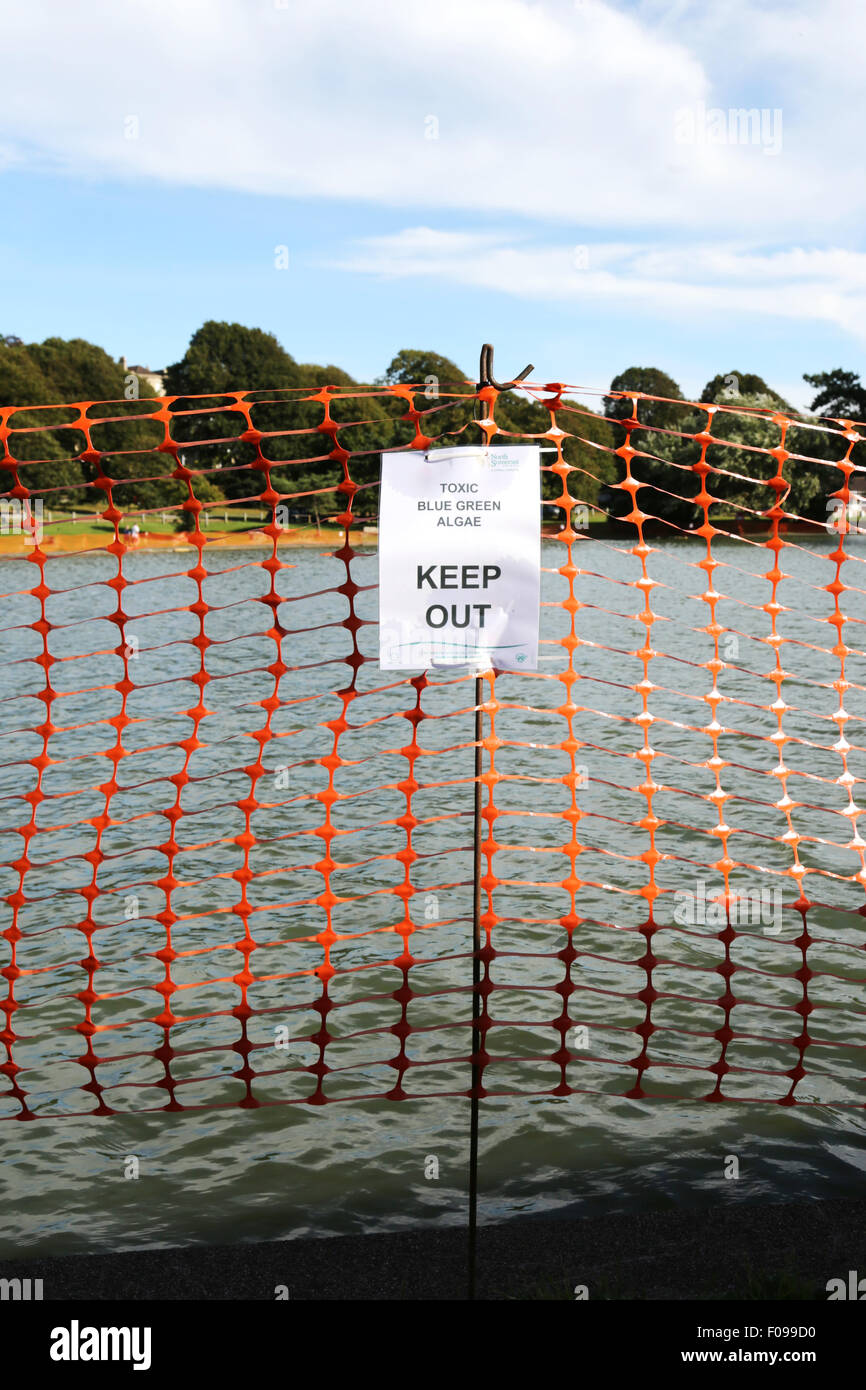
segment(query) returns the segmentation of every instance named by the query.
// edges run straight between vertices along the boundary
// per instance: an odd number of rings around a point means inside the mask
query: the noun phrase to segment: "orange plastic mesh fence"
[[[849,421],[806,421],[778,410],[622,396],[610,426],[558,384],[526,388],[545,412],[535,433],[509,433],[507,399],[461,385],[259,392],[0,410],[6,488],[2,508],[4,758],[0,772],[5,1009],[2,1118],[471,1094],[474,687],[471,676],[430,672],[403,679],[378,670],[375,524],[380,451],[503,438],[540,440],[546,501],[540,670],[484,677],[480,1094],[601,1095],[861,1106],[864,1102],[864,850],[857,793],[864,780],[864,584],[854,515],[857,426]]]

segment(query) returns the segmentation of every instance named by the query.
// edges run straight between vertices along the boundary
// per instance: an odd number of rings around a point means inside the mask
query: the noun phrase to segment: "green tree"
[[[730,404],[739,399],[759,400],[766,408],[774,407],[790,411],[790,408],[782,397],[776,392],[757,374],[733,371],[725,374],[718,374],[707,383],[699,399],[706,403]]]
[[[859,374],[839,368],[827,372],[812,374],[804,373],[804,379],[817,390],[811,405],[811,410],[824,416],[839,419],[866,420],[866,388],[862,385]]]
[[[142,418],[154,390],[143,380],[138,383],[140,400],[125,400],[127,377],[122,365],[97,346],[82,339],[51,339],[28,345],[8,339],[0,345],[0,400],[4,404],[34,405],[89,401],[97,403],[89,408],[91,448],[100,453],[103,473],[119,482],[112,495],[114,504],[124,511],[169,505],[185,494],[169,476],[174,466],[169,456],[152,452],[161,440],[163,431],[152,421]],[[49,506],[79,506],[90,501],[102,509],[107,503],[106,494],[87,485],[97,474],[94,462],[81,457],[87,446],[86,433],[79,428],[59,428],[77,417],[67,410],[21,412],[12,419],[13,427],[38,426],[40,432],[15,438],[12,447],[22,459],[40,460],[26,469],[23,481],[35,492],[41,492]],[[102,423],[101,416],[121,417]]]
[[[827,421],[815,427],[799,426],[793,431],[789,447],[813,460],[821,483],[823,503],[815,505],[812,515],[826,517],[830,508],[829,497],[843,486],[845,474],[833,466],[848,456],[849,441],[845,439],[843,429],[829,422],[839,420],[866,421],[866,390],[857,373],[837,368],[826,373],[804,374],[804,378],[816,391],[810,409]],[[850,452],[850,460],[861,473],[866,468],[866,446],[858,441]]]
[[[775,491],[766,486],[766,480],[776,475],[777,463],[769,451],[781,445],[781,428],[766,415],[758,412],[766,409],[770,398],[765,390],[752,394],[734,392],[723,384],[726,378],[718,377],[713,380],[722,383],[718,390],[718,401],[706,389],[701,400],[732,407],[730,411],[721,411],[713,415],[711,430],[714,439],[725,440],[725,444],[709,444],[705,458],[712,471],[707,475],[707,490],[724,505],[724,510],[734,510],[739,519],[746,519],[753,513],[762,514],[775,504]],[[695,416],[694,429],[699,432],[705,424],[703,413]],[[773,401],[774,408],[785,408],[785,402],[776,397]],[[783,505],[789,510],[793,499],[789,497]],[[718,511],[716,506],[710,508],[711,517]]]
[[[770,451],[782,445],[782,428],[772,418],[773,413],[783,413],[791,422],[785,434],[785,451],[799,456],[787,459],[781,472],[790,489],[778,499],[784,510],[802,517],[815,518],[825,516],[827,491],[832,488],[835,474],[814,450],[826,448],[826,437],[813,430],[797,427],[795,413],[789,403],[755,374],[734,372],[713,378],[704,389],[700,400],[733,408],[713,414],[712,433],[715,438],[727,441],[725,445],[709,445],[705,459],[716,471],[708,475],[708,490],[728,508],[734,508],[738,515],[763,514],[776,504],[776,491],[765,483],[777,474],[777,463]],[[695,422],[695,429],[702,429],[702,417]]]
[[[312,363],[298,364],[299,381],[305,386],[320,388],[326,386],[337,386],[346,389],[351,389],[357,386],[355,379],[346,371],[332,364],[324,365]]]
[[[76,498],[83,483],[83,471],[77,456],[83,442],[82,436],[71,436],[71,431],[52,431],[45,426],[72,418],[69,412],[61,414],[39,410],[20,410],[10,417],[11,429],[31,432],[11,435],[9,442],[10,453],[21,466],[17,470],[18,478],[32,493],[41,495],[48,506],[61,506]],[[24,344],[10,335],[0,343],[0,403],[4,406],[45,406],[55,404],[58,398],[56,384],[45,375],[38,362]],[[0,475],[0,492],[14,486],[14,473],[5,468]]]
[[[377,510],[376,489],[379,479],[381,451],[397,443],[396,432],[402,427],[407,443],[413,434],[407,425],[399,426],[396,416],[405,411],[405,404],[382,392],[381,386],[358,383],[342,370],[306,363],[302,369],[308,383],[304,395],[328,385],[339,389],[330,395],[328,414],[337,430],[324,434],[319,428],[324,419],[324,402],[301,399],[292,405],[292,430],[305,433],[285,433],[272,440],[265,452],[280,465],[271,471],[272,486],[289,497],[289,510],[326,517],[347,510],[351,494],[341,489],[346,479],[358,489],[353,495],[352,511],[359,519],[373,516]],[[345,467],[339,451],[346,451]]]
[[[257,458],[254,447],[238,438],[247,427],[243,412],[223,408],[232,403],[225,398],[241,390],[276,393],[279,398],[257,412],[252,424],[263,431],[297,428],[292,399],[286,400],[285,394],[302,385],[298,364],[271,333],[235,323],[207,321],[194,333],[182,359],[166,368],[164,387],[166,394],[182,398],[173,404],[172,436],[178,444],[190,446],[184,455],[186,466],[199,470],[230,499],[250,498],[266,487],[265,473],[247,467]]]
[[[451,447],[478,442],[484,432],[474,423],[475,407],[473,386],[467,384],[467,375],[452,360],[430,350],[402,349],[391,361],[381,380],[383,384],[411,386],[415,388],[413,399],[415,408],[424,414],[419,428],[433,441],[431,448]],[[402,444],[409,447],[415,432],[409,424],[396,424],[392,448]],[[401,397],[385,398],[388,412],[396,422],[406,412],[406,404]]]
[[[682,401],[683,397],[678,383],[661,369],[653,367],[631,367],[611,380],[610,394],[603,399],[604,413],[611,420],[621,420],[632,417],[633,411],[632,400],[620,398],[616,393],[633,393],[662,398],[642,400],[638,404],[638,420],[649,429],[660,430],[675,428],[680,417],[673,402]]]
[[[163,437],[162,427],[146,416],[157,393],[145,379],[135,381],[136,398],[126,400],[130,376],[123,366],[94,344],[78,339],[67,341],[53,338],[29,349],[54,384],[56,400],[90,400],[96,403],[87,414],[98,421],[90,427],[91,446],[99,452],[102,471],[116,482],[111,494],[114,505],[124,513],[168,507],[178,504],[186,494],[184,486],[170,477],[175,464],[169,455],[155,452]],[[105,492],[89,490],[88,499],[103,507],[108,501]],[[85,467],[86,478],[91,479],[97,472],[91,463]],[[125,417],[99,423],[99,417],[106,415]],[[98,403],[112,402],[108,409]]]
[[[556,425],[567,435],[562,444],[563,459],[575,471],[568,475],[568,492],[577,502],[591,507],[598,504],[600,488],[616,480],[616,461],[613,456],[614,432],[609,422],[575,400],[564,397],[560,408],[556,413]],[[512,436],[539,437],[546,435],[551,426],[551,413],[542,402],[509,392],[500,398],[496,411],[498,421]],[[562,483],[557,473],[545,470],[542,474],[542,498],[552,500],[562,495]],[[543,456],[542,465],[549,470],[554,459]]]
[[[609,396],[604,397],[604,412],[614,429],[614,447],[619,448],[628,440],[637,453],[631,464],[631,476],[642,485],[635,492],[636,504],[640,510],[680,528],[692,525],[698,513],[691,498],[699,491],[699,480],[690,468],[700,455],[690,436],[691,414],[684,400],[678,383],[661,369],[653,367],[631,367],[611,381]],[[610,513],[620,517],[633,509],[629,492],[616,487],[604,488],[601,499]],[[641,393],[661,399],[639,400],[637,404],[638,427],[626,431],[621,422],[633,418],[635,402],[614,393]],[[617,484],[626,477],[625,462],[617,457]]]
[[[124,398],[124,372],[122,366],[101,348],[83,339],[64,340],[59,338],[48,338],[43,343],[29,344],[26,350],[50,384],[54,401],[116,401]],[[146,383],[141,382],[142,393],[154,394]]]
[[[258,456],[254,445],[238,438],[246,426],[245,416],[225,398],[243,389],[253,427],[262,433],[261,454],[272,466],[269,471],[271,485],[292,512],[331,515],[346,509],[350,496],[337,488],[345,479],[341,450],[347,451],[349,480],[361,489],[354,508],[360,516],[375,509],[365,493],[378,479],[379,453],[395,441],[398,417],[407,407],[377,386],[361,385],[339,366],[296,362],[271,333],[237,324],[206,322],[194,335],[183,359],[166,369],[166,393],[182,397],[174,405],[173,437],[183,446],[186,466],[205,471],[195,482],[196,496],[201,478],[218,485],[229,499],[255,498],[265,490],[268,474],[253,466]],[[328,414],[337,431],[322,431],[326,411],[322,399],[310,399],[327,387],[333,387]],[[402,425],[407,443],[413,431]]]
[[[183,358],[166,369],[164,383],[166,394],[182,396],[216,396],[248,388],[277,389],[303,385],[298,364],[271,333],[235,323],[207,321],[194,334]]]
[[[386,384],[435,385],[463,388],[467,380],[466,374],[451,360],[430,350],[402,349],[394,357],[384,373],[383,379]]]

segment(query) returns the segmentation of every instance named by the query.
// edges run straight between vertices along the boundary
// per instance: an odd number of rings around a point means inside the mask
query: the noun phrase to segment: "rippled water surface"
[[[355,556],[349,595],[343,561],[320,551],[282,551],[276,642],[263,551],[206,551],[201,613],[189,552],[129,554],[120,591],[110,554],[61,556],[45,563],[47,632],[41,633],[34,563],[2,561],[4,764],[0,771],[3,927],[10,928],[31,806],[36,814],[19,901],[14,1060],[37,1121],[18,1123],[15,1097],[0,1098],[5,1203],[0,1253],[62,1251],[382,1229],[465,1218],[468,1122],[468,1076],[472,861],[473,683],[441,672],[423,692],[369,661],[360,665],[350,702],[352,633],[343,623],[354,603],[360,653],[375,657],[376,555]],[[843,567],[847,689],[841,691],[830,539],[785,547],[778,593],[784,708],[775,709],[768,549],[742,542],[717,543],[711,597],[703,543],[658,543],[649,558],[651,625],[646,626],[640,563],[625,542],[581,541],[573,682],[563,681],[570,624],[562,546],[544,545],[541,675],[496,680],[494,950],[482,1134],[482,1219],[563,1209],[591,1214],[689,1201],[847,1195],[859,1190],[864,1162],[864,1083],[863,848],[854,830],[866,763],[863,563],[857,554]],[[252,1091],[263,1102],[313,1095],[322,1013],[324,809],[329,757],[343,710],[334,787],[331,892],[335,895],[325,1096],[341,1103],[159,1113],[167,1074],[185,1107],[241,1100],[246,1092],[238,1050],[244,863],[248,848]],[[740,925],[730,949],[734,998],[722,1104],[708,1104],[721,1047],[724,948],[717,923],[674,918],[700,880],[719,891],[719,806],[728,827],[734,890],[780,892],[781,916]],[[648,849],[646,766],[656,787],[654,999],[644,1099],[630,1099],[645,1013]],[[87,899],[97,848],[93,922],[97,1083],[116,1116],[88,1116],[98,1102],[82,1063]],[[588,1030],[585,1048],[570,1031],[572,1096],[536,1095],[558,1084],[567,935],[560,919],[576,911],[569,1018]],[[173,1057],[159,1056],[166,872],[173,856]],[[808,1044],[795,1107],[780,1106],[799,1056],[804,954],[794,843],[808,900]],[[718,679],[722,802],[714,798],[710,705],[713,607],[722,630]],[[45,719],[43,641],[52,660],[49,757],[34,801]],[[392,857],[406,848],[408,749],[415,729],[413,863]],[[392,1089],[405,1010],[408,1101],[370,1099]],[[117,598],[128,618],[129,685],[122,728]],[[401,994],[403,895],[409,867],[411,998]],[[573,857],[569,846],[572,756],[582,769]],[[641,722],[644,634],[649,633],[649,727]],[[781,745],[788,774],[792,840],[778,770]],[[729,1154],[740,1157],[740,1180],[724,1179]],[[438,1159],[439,1180],[424,1177],[428,1155]],[[102,823],[115,762],[117,785]],[[135,1156],[140,1178],[123,1176]]]

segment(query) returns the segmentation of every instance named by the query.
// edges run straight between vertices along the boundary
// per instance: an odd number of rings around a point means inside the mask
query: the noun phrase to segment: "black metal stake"
[[[482,804],[481,787],[483,719],[482,712],[483,680],[477,674],[475,684],[474,850],[472,1013],[472,1041],[469,1182],[468,1261],[468,1299],[474,1301],[476,1293],[477,1211],[478,1179],[479,1101],[477,1093],[481,1083],[481,1068],[477,1060],[481,1047],[481,1036],[478,1021],[481,1011],[480,987],[481,977],[481,891],[482,859],[481,836]],[[481,350],[477,393],[491,385],[499,393],[513,389],[535,369],[530,363],[510,383],[499,383],[493,375],[494,350],[492,344],[484,344]]]
[[[477,1092],[481,1077],[481,1069],[477,1059],[482,1044],[478,1021],[480,1015],[481,943],[481,881],[482,863],[481,832],[482,712],[483,685],[481,676],[477,676],[475,683],[475,704],[474,836],[473,956],[472,1019],[471,1113],[470,1126],[468,1261],[468,1299],[474,1301],[476,1289],[476,1254],[479,1120],[479,1100]]]

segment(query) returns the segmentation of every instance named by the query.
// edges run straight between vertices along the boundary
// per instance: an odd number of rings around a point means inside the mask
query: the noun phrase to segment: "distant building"
[[[133,374],[142,380],[147,381],[157,394],[164,394],[164,385],[163,387],[165,369],[153,369],[140,365],[128,365],[125,355],[121,359],[121,364],[124,374]]]

